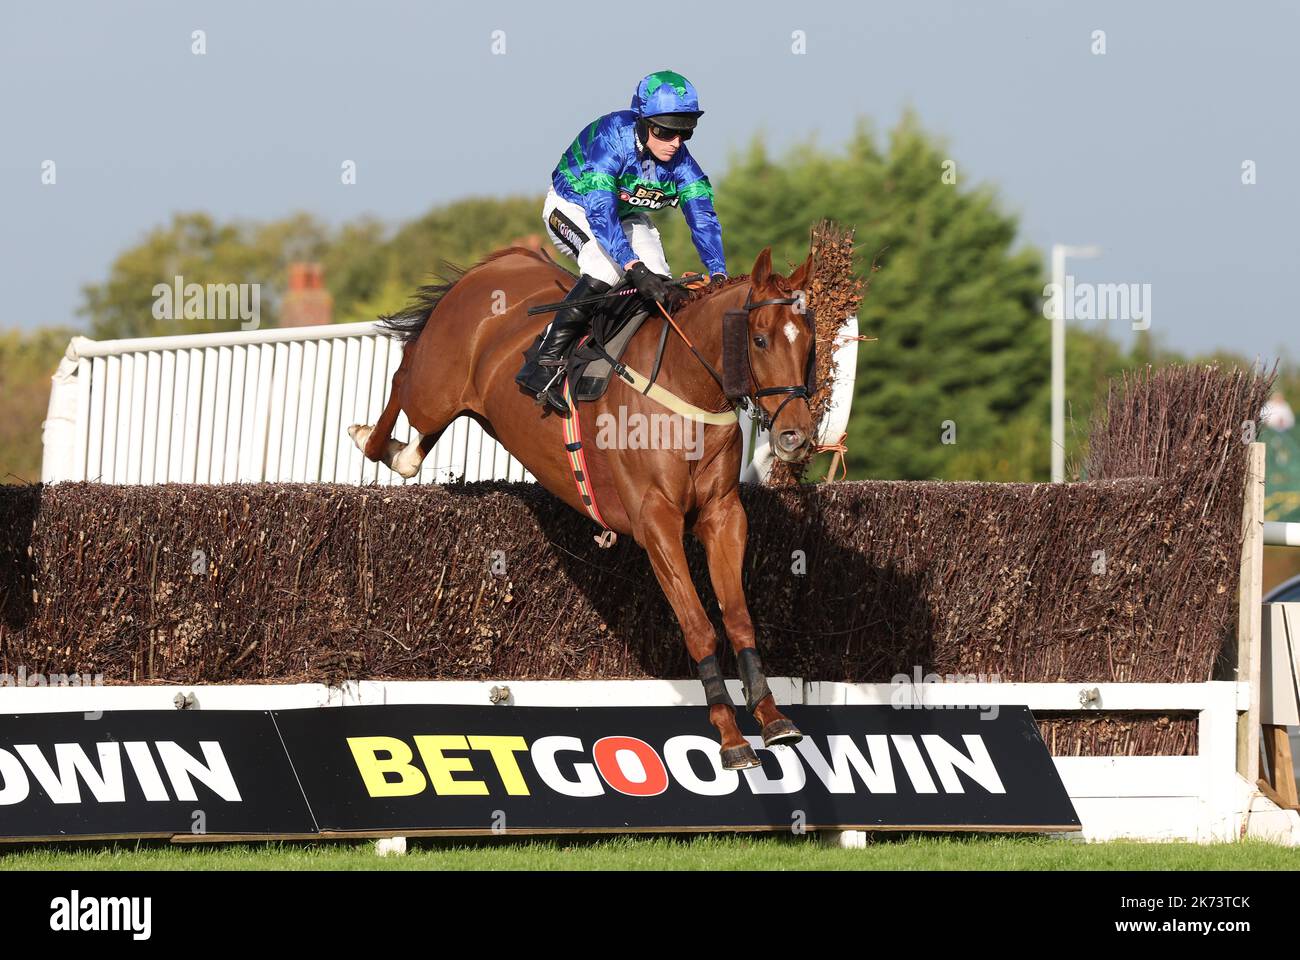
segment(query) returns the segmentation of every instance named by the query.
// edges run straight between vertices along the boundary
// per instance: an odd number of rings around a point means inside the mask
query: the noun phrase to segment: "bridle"
[[[808,402],[813,394],[816,363],[816,330],[811,309],[796,311],[804,320],[811,338],[811,346],[806,364],[804,384],[768,387],[752,390],[751,385],[757,387],[749,361],[749,312],[767,306],[788,306],[804,302],[804,297],[784,297],[753,301],[752,285],[742,309],[725,311],[723,321],[723,371],[721,375],[699,351],[661,302],[655,304],[666,321],[659,339],[654,366],[645,388],[647,392],[655,382],[659,373],[668,329],[670,325],[722,390],[726,399],[738,403],[744,409],[754,408],[762,430],[769,432],[786,404],[797,398]],[[603,345],[596,341],[593,346],[611,365],[615,371],[629,380],[625,364],[605,352]],[[769,415],[758,402],[759,397],[785,395],[775,413]],[[530,313],[558,309],[562,303],[529,308]],[[607,293],[599,297],[589,298],[593,302],[606,299],[614,294]]]
[[[796,398],[810,401],[813,392],[816,361],[816,330],[811,310],[796,311],[804,320],[811,338],[811,344],[803,384],[784,386],[774,386],[751,390],[750,385],[757,387],[749,360],[749,312],[764,306],[801,304],[805,301],[803,297],[783,297],[752,301],[753,292],[751,288],[741,309],[724,313],[723,334],[724,377],[720,384],[729,399],[739,400],[742,408],[748,409],[751,404],[758,417],[761,429],[770,432],[773,424],[788,403]],[[770,416],[758,402],[760,397],[784,395],[784,399]]]

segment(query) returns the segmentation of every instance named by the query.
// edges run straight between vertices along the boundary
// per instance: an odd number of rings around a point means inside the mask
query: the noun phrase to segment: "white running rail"
[[[496,479],[533,480],[523,466],[467,416],[453,421],[418,474],[408,481],[363,457],[345,430],[352,423],[374,423],[381,412],[401,356],[401,343],[382,334],[374,321],[348,324],[105,341],[74,337],[54,376],[47,419],[44,424],[42,481],[87,480],[118,484],[174,482],[216,483],[270,481],[402,484]],[[406,442],[413,435],[405,414],[400,416],[393,435]]]

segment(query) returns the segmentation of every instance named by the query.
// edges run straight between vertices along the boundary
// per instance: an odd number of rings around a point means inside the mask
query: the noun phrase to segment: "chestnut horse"
[[[596,423],[662,422],[666,409],[615,374],[601,399],[578,405],[589,477],[605,526],[641,544],[683,630],[685,644],[705,687],[710,721],[720,734],[723,768],[740,770],[760,762],[741,732],[716,659],[717,637],[690,577],[682,536],[688,527],[705,547],[710,577],[737,660],[748,707],[761,725],[764,745],[793,744],[803,735],[777,708],[762,672],[741,580],[748,522],[738,493],[742,439],[734,408],[714,370],[722,368],[724,312],[741,311],[748,320],[748,369],[742,389],[769,419],[777,456],[801,463],[813,453],[813,425],[805,388],[783,386],[804,384],[814,338],[811,316],[802,314],[802,299],[791,296],[811,279],[812,256],[787,279],[773,272],[769,247],[759,255],[750,276],[721,281],[693,294],[671,317],[680,333],[669,333],[655,383],[694,407],[715,415],[687,424],[703,436],[688,456],[680,449],[645,448],[643,443],[594,444]],[[563,427],[567,418],[535,403],[513,380],[522,356],[549,318],[528,316],[527,307],[560,300],[576,278],[544,254],[514,246],[491,255],[449,283],[424,289],[407,309],[380,322],[406,342],[387,404],[375,426],[353,425],[348,432],[370,461],[382,462],[404,477],[414,476],[446,427],[461,414],[470,416],[517,458],[551,494],[586,513],[566,452]],[[621,360],[649,377],[660,340],[657,308],[629,343]],[[409,445],[390,438],[400,411],[419,435]]]

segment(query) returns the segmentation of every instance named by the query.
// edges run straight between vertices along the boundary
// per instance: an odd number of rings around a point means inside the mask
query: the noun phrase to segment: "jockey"
[[[559,160],[541,213],[549,237],[559,250],[577,260],[581,275],[564,300],[578,300],[602,294],[624,277],[645,297],[664,304],[670,289],[664,281],[671,276],[659,235],[648,213],[670,205],[680,207],[691,230],[693,242],[711,278],[725,277],[726,265],[711,184],[686,147],[700,115],[697,92],[691,83],[673,71],[658,71],[639,82],[629,109],[601,116],[580,132]],[[592,313],[592,303],[562,306],[547,329],[534,363],[526,363],[515,379],[530,395],[542,395],[559,411],[567,411],[559,383],[568,346],[586,328]]]

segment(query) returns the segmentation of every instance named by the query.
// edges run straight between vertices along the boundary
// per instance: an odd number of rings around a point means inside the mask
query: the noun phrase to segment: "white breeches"
[[[547,233],[555,247],[566,255],[576,259],[581,273],[612,285],[619,281],[625,273],[623,265],[615,262],[595,238],[582,207],[561,197],[551,188],[546,198],[542,214]],[[621,225],[632,249],[651,271],[666,276],[671,275],[663,250],[660,234],[648,214],[638,212],[621,220]],[[554,211],[562,217],[551,217]]]

